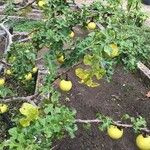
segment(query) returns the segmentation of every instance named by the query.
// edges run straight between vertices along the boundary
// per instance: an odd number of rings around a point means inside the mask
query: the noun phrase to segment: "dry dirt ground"
[[[74,70],[69,73],[69,78],[73,83],[73,89],[68,95],[64,94],[62,98],[63,104],[68,106],[77,110],[77,119],[95,119],[97,113],[101,113],[105,115],[109,116],[116,120],[118,120],[126,113],[132,116],[136,116],[140,115],[145,118],[149,126],[150,120],[150,99],[146,98],[145,94],[146,94],[149,89],[146,86],[138,76],[137,74],[133,74],[125,71],[122,67],[118,67],[110,83],[105,80],[98,81],[100,82],[100,86],[96,88],[89,88],[86,86],[78,83],[79,79],[75,75]],[[132,129],[124,129],[124,135],[122,139],[115,141],[109,138],[106,132],[100,132],[96,124],[92,125],[91,130],[87,130],[83,128],[81,124],[77,124],[79,125],[79,129],[76,133],[76,137],[73,139],[67,138],[63,140],[57,148],[57,150],[137,150],[135,143],[135,138],[136,136]]]
[[[92,89],[78,83],[78,78],[74,74],[74,70],[69,73],[69,77],[72,81],[74,86],[72,91],[68,95],[64,94],[62,99],[63,103],[70,107],[77,109],[77,118],[84,119],[94,119],[97,113],[101,113],[109,116],[116,120],[120,119],[122,115],[127,113],[132,116],[136,116],[140,115],[145,118],[149,126],[150,120],[150,100],[144,96],[149,89],[142,81],[137,74],[134,74],[127,72],[120,67],[118,67],[113,77],[111,82],[109,83],[105,80],[100,80],[100,87]],[[58,144],[57,150],[137,150],[135,143],[136,134],[134,134],[133,130],[127,129],[124,130],[124,135],[122,139],[115,141],[109,138],[106,132],[100,132],[96,124],[92,125],[91,131],[84,129],[82,125],[78,123],[79,128],[74,139],[66,138],[62,140],[60,144]],[[150,6],[143,5],[143,10],[150,14]],[[80,5],[82,1],[83,2],[91,3],[94,0],[76,0]]]

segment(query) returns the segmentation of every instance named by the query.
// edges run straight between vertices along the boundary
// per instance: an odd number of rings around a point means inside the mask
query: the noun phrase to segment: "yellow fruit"
[[[62,91],[66,91],[66,92],[71,90],[72,86],[72,82],[71,81],[61,80],[59,84],[59,86]]]
[[[72,39],[75,35],[76,34],[72,31],[69,35]]]
[[[9,69],[5,71],[5,74],[10,75],[12,74],[11,69],[10,71]]]
[[[62,64],[63,62],[64,64],[64,56],[62,55],[56,59],[58,60],[57,61]]]
[[[31,80],[32,78],[32,74],[31,73],[27,73],[29,74],[25,75],[25,80]]]
[[[38,71],[38,67],[34,67],[32,70],[33,73],[36,73]]]
[[[88,29],[92,30],[96,29],[96,24],[97,23],[92,22],[88,23],[88,27],[87,25]]]
[[[109,57],[113,58],[119,55],[119,49],[117,45],[115,44],[110,44],[110,46],[112,49],[111,56]]]
[[[136,139],[136,143],[137,147],[141,150],[150,150],[150,136],[149,136],[144,137],[141,133],[140,135],[138,135]]]
[[[123,135],[123,129],[120,130],[117,126],[111,125],[109,128],[108,126],[107,133],[112,139],[116,139],[116,140],[122,137]]]
[[[14,56],[9,57],[9,61],[8,59],[9,63],[13,63],[16,59],[16,57]]]
[[[4,78],[0,78],[0,86],[3,86],[5,83],[5,79]]]
[[[5,104],[0,104],[0,114],[4,113],[8,110],[8,106]]]
[[[41,7],[42,7],[46,4],[45,1],[41,0],[38,2],[38,6]]]

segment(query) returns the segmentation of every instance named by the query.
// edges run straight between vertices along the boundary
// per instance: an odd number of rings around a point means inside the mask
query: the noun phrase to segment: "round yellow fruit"
[[[10,56],[8,62],[11,63],[13,63],[16,59],[16,57],[15,56],[11,56],[11,58]]]
[[[5,74],[10,75],[12,74],[11,70],[9,69],[5,71]]]
[[[4,78],[0,78],[0,86],[3,86],[5,83],[5,79]]]
[[[76,34],[72,31],[69,35],[72,39],[75,35]]]
[[[29,74],[25,75],[25,80],[31,80],[32,78],[32,74],[31,73],[27,73]]]
[[[61,56],[57,58],[57,61],[62,64],[63,62],[64,64],[64,55],[61,55]]]
[[[121,138],[123,135],[123,129],[120,130],[117,126],[111,125],[109,128],[108,126],[107,133],[112,139],[116,139],[116,140]]]
[[[141,150],[150,150],[150,136],[149,136],[144,137],[141,133],[140,135],[138,135],[136,139],[136,143],[137,147]]]
[[[88,23],[88,27],[87,25],[88,29],[92,30],[96,29],[96,24],[97,23],[92,22]]]
[[[36,73],[38,71],[38,67],[34,67],[32,70],[33,73]]]
[[[42,7],[46,4],[45,1],[41,0],[38,2],[38,6],[41,7]]]
[[[0,114],[4,113],[8,110],[8,106],[5,104],[0,104]]]
[[[72,82],[71,81],[61,80],[59,84],[59,86],[62,91],[66,91],[66,92],[71,90],[72,86]]]
[[[111,49],[112,47],[111,56],[109,57],[113,58],[119,55],[119,49],[117,45],[115,44],[110,44]]]

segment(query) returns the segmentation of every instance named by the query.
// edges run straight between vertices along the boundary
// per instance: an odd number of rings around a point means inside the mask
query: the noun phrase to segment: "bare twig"
[[[33,38],[27,37],[29,38],[25,38],[18,41],[19,42],[27,42],[31,40]]]
[[[6,21],[2,23],[0,23],[0,28],[2,28],[6,33],[8,37],[8,44],[6,49],[5,50],[4,54],[8,54],[7,53],[10,49],[11,44],[13,43],[12,40],[12,35],[9,31],[4,25],[4,24]]]
[[[24,16],[8,16],[8,17],[5,15],[0,15],[0,17],[7,17],[9,19],[21,20],[25,19],[34,20],[36,21],[41,20],[41,16],[40,18],[39,14],[35,13],[29,13],[29,15],[27,16],[22,17]]]
[[[75,122],[78,123],[102,123],[102,120],[96,119],[92,120],[88,120],[76,119]],[[127,128],[133,128],[133,125],[131,124],[124,124],[119,122],[121,121],[113,121],[112,124],[118,126],[118,127]],[[150,130],[146,128],[141,128],[141,131],[148,133],[150,133]]]
[[[55,80],[56,80],[67,73],[68,72],[75,67],[81,64],[83,62],[81,61],[80,61],[76,64],[75,64],[66,70],[62,72],[55,77],[53,82],[55,82]]]
[[[12,97],[8,98],[0,99],[0,102],[8,103],[16,101],[26,101],[34,105],[36,105],[33,100],[39,96],[40,94],[41,93],[37,93],[35,94],[30,96],[22,97]]]
[[[11,67],[11,64],[8,63],[4,60],[0,60],[0,63],[8,67]]]
[[[15,9],[15,11],[19,11],[23,9],[25,9],[30,6],[35,2],[36,2],[36,0],[32,0],[32,1],[27,3],[25,6],[21,7]]]

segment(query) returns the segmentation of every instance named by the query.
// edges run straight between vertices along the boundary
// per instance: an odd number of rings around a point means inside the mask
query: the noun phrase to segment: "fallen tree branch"
[[[84,124],[91,123],[102,123],[102,120],[96,119],[92,120],[88,120],[76,119],[75,122],[78,123],[86,123]],[[133,125],[131,124],[124,124],[119,122],[121,121],[113,121],[112,124],[122,128],[133,128]],[[150,130],[146,128],[141,128],[141,132],[142,131],[146,133],[150,133]]]

